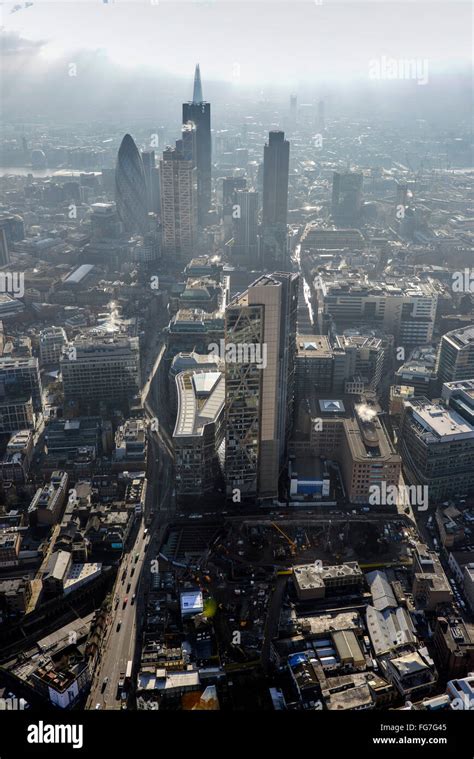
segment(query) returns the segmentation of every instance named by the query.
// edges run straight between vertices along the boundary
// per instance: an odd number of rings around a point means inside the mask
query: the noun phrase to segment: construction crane
[[[271,521],[271,525],[282,534],[285,539],[286,539],[290,546],[290,550],[292,555],[296,554],[297,548],[296,542],[291,539],[276,523],[272,522]]]

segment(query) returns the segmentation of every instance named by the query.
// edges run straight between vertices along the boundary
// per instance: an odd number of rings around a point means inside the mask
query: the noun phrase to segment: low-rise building
[[[322,599],[328,594],[342,595],[359,592],[364,580],[363,574],[357,562],[352,562],[331,566],[324,566],[319,562],[294,566],[292,576],[298,598],[302,600]]]
[[[4,481],[8,481],[21,484],[26,482],[30,468],[34,449],[34,442],[32,430],[26,429],[22,429],[11,436],[4,455],[0,462],[0,480]]]
[[[0,580],[0,608],[10,614],[25,614],[32,593],[31,582],[27,576],[22,578],[8,578]]]
[[[412,590],[414,601],[417,607],[426,611],[435,611],[438,606],[451,603],[453,597],[451,588],[436,552],[429,550],[425,544],[419,544],[414,548],[413,555],[413,585]]]
[[[437,619],[435,627],[433,641],[438,668],[444,673],[451,677],[464,677],[466,672],[474,669],[474,626],[457,617],[442,616]]]
[[[437,672],[433,661],[430,657],[425,647],[418,650],[393,655],[379,659],[382,672],[394,685],[402,697],[406,698],[415,699],[432,691],[437,681]]]
[[[0,530],[0,567],[17,566],[19,562],[19,555],[21,543],[21,533],[15,529],[6,529],[4,530]]]
[[[119,470],[140,471],[146,469],[147,446],[146,428],[144,421],[140,419],[127,419],[124,424],[119,427],[115,435],[115,449],[112,456],[113,468],[115,472]]]
[[[30,521],[32,524],[45,525],[51,525],[56,524],[59,520],[67,497],[68,477],[66,472],[57,471],[52,473],[49,484],[37,490],[32,500],[28,510]]]
[[[435,516],[442,544],[447,548],[451,548],[464,542],[466,536],[465,525],[462,519],[462,513],[452,505],[447,507],[437,507]]]

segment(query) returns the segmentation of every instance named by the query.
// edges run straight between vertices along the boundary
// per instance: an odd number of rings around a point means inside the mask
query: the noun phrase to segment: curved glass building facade
[[[147,207],[147,196],[145,174],[142,158],[132,137],[126,133],[121,143],[118,153],[115,175],[115,196],[117,211],[127,233],[132,234],[145,234],[148,230]]]

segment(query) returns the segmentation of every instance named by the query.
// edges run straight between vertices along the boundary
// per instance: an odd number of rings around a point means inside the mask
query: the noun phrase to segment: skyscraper
[[[225,317],[226,371],[226,458],[225,471],[227,495],[235,500],[236,489],[242,500],[273,498],[278,495],[278,480],[286,459],[287,442],[292,428],[293,416],[298,274],[276,272],[259,278],[244,292],[238,295],[227,307]]]
[[[145,174],[142,159],[133,138],[126,133],[119,148],[115,174],[115,197],[118,214],[128,234],[145,234],[148,228],[147,207],[147,194]]]
[[[196,133],[196,147],[194,161],[197,171],[198,215],[198,222],[200,226],[204,226],[211,203],[211,145],[210,104],[204,101],[203,97],[199,65],[198,63],[195,72],[193,98],[192,102],[184,103],[182,111],[184,126],[191,122],[195,125]]]
[[[153,213],[157,213],[160,207],[159,190],[159,175],[155,160],[155,150],[149,150],[141,153],[144,168],[147,196],[147,210]]]
[[[224,229],[224,245],[232,238],[233,232],[233,219],[234,207],[236,203],[235,194],[238,189],[245,189],[247,185],[247,180],[243,177],[227,177],[223,179],[222,186],[222,214]]]
[[[6,230],[4,226],[0,224],[0,266],[4,266],[10,262],[10,258],[8,240]]]
[[[232,260],[234,264],[241,264],[246,267],[253,268],[257,264],[258,250],[258,194],[255,190],[242,189],[236,191],[234,196],[233,231]]]
[[[185,260],[191,259],[196,241],[197,225],[197,204],[196,171],[192,161],[185,159],[182,152],[177,149],[168,148],[164,151],[160,166],[160,180],[162,235],[162,250],[165,257],[175,257]]]
[[[288,260],[287,223],[289,160],[289,141],[284,139],[284,131],[270,131],[269,136],[269,141],[264,147],[263,180],[263,242],[263,264],[265,268],[275,266],[286,267]]]
[[[332,195],[332,214],[336,223],[343,225],[352,225],[358,222],[360,215],[362,204],[362,196],[363,174],[354,172],[334,172],[333,176]]]

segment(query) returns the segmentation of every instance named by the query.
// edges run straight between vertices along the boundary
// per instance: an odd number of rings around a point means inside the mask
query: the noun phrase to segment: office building
[[[331,344],[328,337],[324,335],[308,335],[297,335],[297,345],[295,369],[296,404],[315,394],[322,393],[331,393],[333,384],[333,374],[334,356]]]
[[[412,589],[413,599],[417,609],[421,609],[425,611],[434,611],[440,606],[449,604],[453,597],[452,590],[444,571],[437,553],[428,549],[426,545],[418,543],[413,551],[413,582]]]
[[[108,404],[129,404],[139,391],[140,379],[139,340],[135,337],[85,337],[78,338],[67,348],[60,361],[66,404],[70,401],[92,405],[102,402]]]
[[[211,111],[210,103],[204,101],[203,97],[199,64],[196,65],[193,94],[193,101],[183,104],[182,113],[182,124],[187,125],[191,122],[195,127],[195,150],[194,165],[197,170],[198,221],[200,226],[205,226],[211,203]]]
[[[137,472],[146,470],[147,448],[147,442],[146,429],[144,421],[140,419],[127,419],[123,425],[120,425],[115,434],[115,448],[112,458],[112,463],[114,471],[128,471]]]
[[[263,178],[262,246],[262,264],[265,268],[278,267],[286,267],[288,263],[287,219],[288,201],[289,155],[290,146],[289,141],[284,139],[284,131],[270,131],[268,143],[264,147]]]
[[[147,204],[147,211],[153,213],[159,213],[160,208],[159,187],[159,172],[156,166],[155,151],[153,150],[149,150],[147,151],[142,151],[141,156],[143,164],[145,177]]]
[[[17,396],[11,398],[7,397],[0,397],[0,433],[10,433],[18,430],[31,429],[35,427],[35,416],[32,403],[31,396],[22,398]]]
[[[226,330],[225,335],[226,357],[226,485],[229,498],[237,488],[242,498],[275,498],[278,493],[278,479],[286,462],[287,444],[293,421],[295,355],[296,351],[296,326],[298,275],[277,272],[270,275],[263,275],[230,303],[225,312]]]
[[[235,212],[233,216],[233,239],[231,251],[232,255],[231,258],[234,265],[252,269],[256,264],[258,260],[258,193],[252,190],[243,189],[236,191],[234,196],[235,202]]]
[[[64,328],[52,326],[41,331],[39,338],[40,362],[42,366],[58,364],[64,347],[67,343],[67,338]]]
[[[342,278],[330,276],[324,273],[319,276],[320,289],[318,295],[318,317],[320,326],[325,334],[330,328],[340,331],[369,323],[388,334],[394,335],[397,346],[416,346],[429,344],[432,339],[438,299],[438,292],[432,281],[422,281],[417,279],[397,281],[371,281],[364,275],[358,275],[353,278]]]
[[[10,260],[9,244],[6,231],[0,220],[0,267],[4,266],[9,264]]]
[[[433,398],[436,394],[438,385],[435,367],[421,360],[409,360],[401,365],[395,373],[395,384],[399,386],[404,386],[413,387],[413,396],[421,396],[429,398]]]
[[[449,332],[442,336],[439,349],[437,361],[437,371],[439,384],[474,378],[474,325],[470,325],[461,329]]]
[[[45,485],[37,490],[30,504],[28,511],[29,520],[32,525],[53,525],[58,522],[63,508],[67,498],[68,476],[66,472],[58,471],[52,473],[49,484]]]
[[[115,175],[115,199],[118,216],[123,224],[124,230],[128,235],[139,234],[144,235],[148,230],[148,216],[147,191],[145,173],[141,156],[133,139],[130,135],[126,134],[121,143],[118,153]]]
[[[177,401],[177,414],[173,437],[173,443],[175,454],[175,482],[177,498],[182,502],[190,498],[192,503],[206,494],[214,492],[222,477],[225,404],[225,377],[220,371],[196,370],[181,371],[175,378]]]
[[[222,216],[224,228],[224,245],[230,241],[233,237],[234,227],[234,216],[236,212],[236,206],[237,202],[235,196],[237,191],[245,189],[247,185],[247,180],[243,177],[225,177],[222,182]]]
[[[429,486],[430,503],[437,503],[457,494],[468,493],[474,489],[474,394],[465,393],[462,404],[456,396],[446,402],[432,402],[425,398],[413,398],[404,402],[404,407],[400,424],[399,445],[406,479],[412,484]]]
[[[28,358],[18,358],[0,357],[0,397],[7,396],[9,400],[14,398],[18,398],[22,399],[31,397],[34,411],[42,411],[42,388],[40,376],[38,359],[30,357]]]
[[[176,259],[187,261],[192,258],[197,240],[197,213],[198,205],[196,175],[196,171],[191,160],[186,160],[181,152],[176,149],[168,148],[164,151],[160,164],[161,210],[162,232],[162,254],[169,260]]]
[[[90,219],[91,223],[92,239],[95,243],[112,240],[116,240],[120,237],[121,227],[121,223],[117,212],[117,208],[115,202],[105,203],[93,203],[91,207],[92,211]]]
[[[316,395],[337,393],[359,395],[366,392],[377,392],[383,376],[385,353],[383,340],[377,337],[336,335],[332,340],[324,335],[298,335],[296,361],[296,393],[298,402]]]
[[[355,395],[332,397],[333,398],[315,397],[301,403],[299,410],[296,428],[290,448],[295,454],[304,455],[310,454],[316,457],[337,461],[339,465],[347,498],[351,503],[370,504],[371,486],[380,486],[383,481],[388,487],[393,486],[398,488],[401,469],[401,460],[394,448],[379,418],[380,409],[373,398]]]
[[[349,225],[357,224],[360,218],[362,203],[363,174],[354,172],[334,172],[333,176],[332,191],[332,214],[336,223],[340,225]]]
[[[32,460],[34,447],[33,438],[33,433],[31,429],[20,429],[13,433],[8,442],[4,456],[0,460],[0,480],[4,482],[9,482],[19,484],[24,484],[27,480]]]

